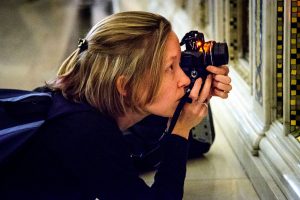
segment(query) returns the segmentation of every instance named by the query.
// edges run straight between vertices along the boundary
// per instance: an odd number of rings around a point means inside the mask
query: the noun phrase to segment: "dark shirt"
[[[186,170],[186,164],[188,148],[188,144],[187,140],[179,136],[173,135],[169,135],[164,138],[161,145],[163,154],[160,166],[155,176],[155,181],[150,188],[139,176],[138,171],[134,168],[127,145],[122,134],[114,120],[104,115],[92,108],[86,110],[87,105],[73,103],[66,100],[60,95],[55,95],[52,112],[59,112],[67,107],[71,108],[77,111],[47,121],[35,135],[0,173],[0,199],[30,199],[57,200],[96,199],[103,200],[114,199],[118,200],[151,199],[182,199],[184,182]]]

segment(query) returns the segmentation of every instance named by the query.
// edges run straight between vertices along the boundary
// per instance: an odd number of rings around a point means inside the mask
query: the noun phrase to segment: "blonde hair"
[[[163,17],[159,15],[151,13],[138,11],[124,12],[111,15],[98,23],[90,30],[86,37],[88,44],[88,49],[82,52],[78,49],[73,52],[63,63],[58,72],[57,78],[53,81],[48,83],[48,87],[56,90],[60,90],[65,97],[76,102],[86,102],[96,108],[101,112],[113,117],[120,116],[124,114],[127,108],[137,112],[143,112],[143,108],[147,103],[151,103],[155,98],[161,82],[161,76],[164,52],[167,38],[171,30],[171,24]],[[116,85],[117,78],[123,75],[126,79],[124,86],[127,94],[124,96],[118,92]],[[145,90],[147,93],[140,93]]]

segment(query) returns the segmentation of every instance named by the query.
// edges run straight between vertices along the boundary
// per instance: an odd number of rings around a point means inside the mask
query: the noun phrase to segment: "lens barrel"
[[[228,48],[227,43],[216,43],[218,42],[214,43],[213,48],[211,54],[212,52],[212,59],[213,63],[211,63],[215,66],[219,66],[223,65],[228,64],[229,56],[228,52]]]

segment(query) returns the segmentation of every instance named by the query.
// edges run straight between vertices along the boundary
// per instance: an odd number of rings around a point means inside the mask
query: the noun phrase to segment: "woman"
[[[1,199],[92,199],[182,199],[186,167],[188,145],[187,141],[190,129],[199,123],[207,114],[207,102],[213,95],[227,98],[227,94],[231,89],[227,67],[208,67],[209,71],[216,75],[208,75],[199,97],[202,80],[198,78],[191,91],[190,96],[193,102],[185,105],[172,133],[163,139],[162,144],[163,158],[155,176],[155,181],[151,187],[147,186],[143,180],[139,178],[137,170],[133,166],[122,132],[150,114],[168,117],[172,117],[176,107],[190,81],[179,66],[180,58],[180,48],[178,39],[167,20],[159,15],[143,12],[125,12],[112,15],[95,25],[81,42],[78,48],[64,62],[60,68],[56,79],[47,85],[53,92],[54,101],[50,112],[60,112],[66,109],[75,111],[48,121],[25,147],[1,178],[3,182]]]

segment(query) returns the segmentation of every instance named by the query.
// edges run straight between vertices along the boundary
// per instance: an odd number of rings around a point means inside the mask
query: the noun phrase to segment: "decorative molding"
[[[267,170],[288,199],[300,199],[300,178],[299,174],[300,170],[299,165],[299,160],[290,152],[289,148],[286,148],[288,144],[291,144],[290,138],[282,134],[284,128],[278,128],[278,123],[282,126],[279,122],[273,124],[267,134],[266,133],[267,137],[264,137],[260,143],[260,147],[259,156],[262,160]],[[294,148],[298,148],[295,145]],[[297,151],[299,152],[299,148]]]
[[[263,71],[262,61],[263,43],[262,39],[263,39],[262,27],[263,19],[262,0],[256,0],[254,9],[255,13],[255,40],[255,65],[254,78],[253,82],[254,84],[254,90],[255,98],[259,104],[263,106],[263,85],[262,81]]]
[[[247,83],[243,80],[235,70],[231,69],[230,76],[231,76],[233,89],[230,93],[229,98],[224,101],[219,101],[219,99],[211,99],[212,105],[221,105],[216,108],[219,113],[226,113],[226,119],[223,119],[222,121],[223,126],[227,126],[232,123],[234,124],[235,128],[235,132],[239,131],[239,137],[241,137],[244,142],[248,147],[249,151],[251,151],[253,155],[257,155],[257,151],[259,147],[259,143],[262,137],[264,137],[265,127],[259,117],[253,111],[252,113],[253,108],[251,107],[254,105],[248,102],[255,101],[255,100],[250,94],[250,88]],[[230,112],[227,111],[230,110]],[[224,117],[224,115],[221,116]]]
[[[290,134],[290,94],[290,43],[290,33],[291,25],[290,21],[291,5],[291,0],[287,1],[284,1],[284,36],[283,40],[284,44],[283,55],[283,118],[284,132],[286,135]]]
[[[243,135],[247,132],[256,132],[249,126],[244,126],[241,130],[242,122],[236,117],[232,113],[232,111],[238,112],[237,107],[228,104],[224,107],[225,101],[217,99],[212,99],[211,101],[214,119],[215,123],[221,127],[221,131],[224,135],[234,151],[236,155],[242,164],[258,194],[261,199],[284,200],[287,198],[285,196],[281,191],[277,184],[274,180],[273,175],[270,171],[271,167],[270,162],[266,162],[266,157],[269,157],[271,155],[265,156],[264,151],[254,148],[249,141]],[[258,135],[255,143],[260,144],[264,137]],[[226,113],[226,118],[224,118],[224,115],[220,115],[217,113]],[[258,155],[260,156],[253,156],[253,154]]]

